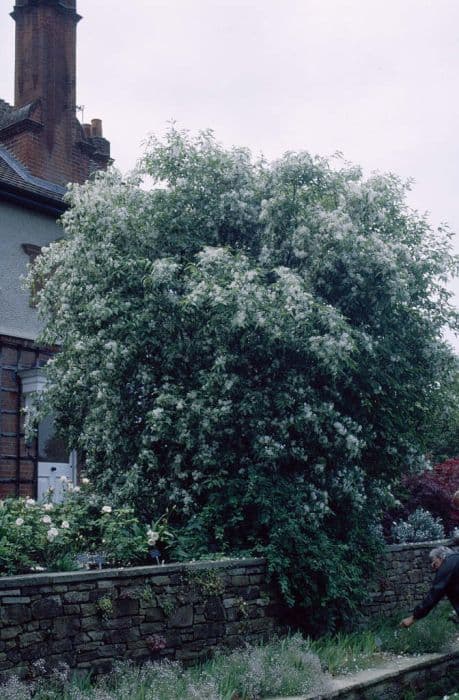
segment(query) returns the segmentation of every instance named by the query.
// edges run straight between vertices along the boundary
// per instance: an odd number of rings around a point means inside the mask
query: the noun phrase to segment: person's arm
[[[415,621],[421,619],[427,615],[444,596],[451,577],[454,570],[454,563],[449,563],[446,559],[437,571],[433,584],[429,592],[422,602],[414,610],[412,615],[402,620],[399,626],[407,628],[411,626]]]
[[[448,563],[447,558],[437,571],[433,584],[429,592],[422,602],[416,606],[413,612],[413,616],[414,620],[419,620],[426,616],[446,594],[446,590],[455,567]]]

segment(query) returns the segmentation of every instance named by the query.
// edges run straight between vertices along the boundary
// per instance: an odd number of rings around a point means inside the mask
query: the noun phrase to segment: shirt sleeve
[[[413,614],[414,619],[419,620],[426,616],[446,594],[446,590],[454,569],[445,561],[437,571],[433,584],[429,592],[422,602],[417,606],[415,608]]]

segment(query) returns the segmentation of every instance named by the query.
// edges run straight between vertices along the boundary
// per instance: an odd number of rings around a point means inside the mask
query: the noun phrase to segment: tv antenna
[[[76,108],[76,111],[81,113],[81,122],[84,123],[84,114],[85,106],[83,105],[76,105],[75,110]]]

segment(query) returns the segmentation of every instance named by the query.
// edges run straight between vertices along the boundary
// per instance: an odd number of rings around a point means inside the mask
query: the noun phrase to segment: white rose
[[[42,522],[48,524],[50,524],[52,521],[50,516],[49,515],[45,515],[42,519]]]
[[[150,546],[154,546],[158,540],[159,538],[159,533],[155,531],[149,530],[147,533],[148,539],[148,543]]]
[[[102,513],[106,513],[108,514],[112,512],[112,507],[110,506],[103,506],[101,511]]]
[[[52,503],[48,503],[44,504],[43,508],[45,511],[49,511],[53,510],[54,507]]]
[[[24,519],[22,518],[17,518],[15,522],[16,525],[18,526],[22,526],[24,523]]]
[[[52,542],[59,534],[59,533],[58,529],[54,528],[51,528],[47,533],[47,537],[50,542]]]
[[[61,523],[61,527],[64,529],[69,529],[70,527],[70,525],[68,521],[64,521]]]
[[[60,481],[63,483],[67,482],[68,480],[67,476],[63,475],[61,476],[60,477]]]
[[[31,498],[27,498],[25,502],[26,507],[31,507],[35,505],[35,500]]]
[[[90,482],[90,480],[88,478],[84,477],[81,479],[81,483],[84,485],[88,485]]]

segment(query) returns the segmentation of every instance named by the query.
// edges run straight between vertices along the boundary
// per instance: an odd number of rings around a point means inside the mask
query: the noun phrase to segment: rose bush
[[[77,554],[103,553],[106,564],[127,566],[150,561],[148,555],[154,538],[155,547],[158,542],[163,550],[169,545],[170,537],[165,516],[150,525],[140,522],[132,507],[112,506],[107,504],[107,498],[93,493],[87,480],[81,487],[75,487],[69,482],[64,482],[64,499],[62,503],[56,504],[50,502],[38,503],[31,499],[8,499],[0,502],[0,572],[10,575],[34,571],[72,569],[77,568]]]

